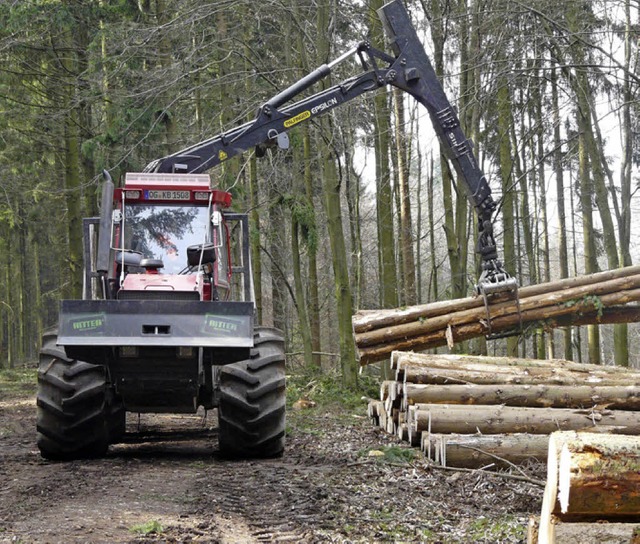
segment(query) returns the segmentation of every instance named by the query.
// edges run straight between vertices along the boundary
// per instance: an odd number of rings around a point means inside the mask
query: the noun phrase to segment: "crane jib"
[[[482,275],[479,280],[487,285],[487,290],[478,289],[478,293],[486,293],[503,288],[513,292],[511,277],[497,258],[497,248],[492,232],[493,214],[497,207],[492,197],[490,187],[476,159],[472,143],[465,135],[454,107],[450,103],[401,0],[394,0],[377,11],[394,54],[390,55],[374,48],[365,41],[328,64],[324,64],[267,101],[261,106],[255,119],[229,131],[147,165],[146,171],[167,172],[203,172],[253,147],[263,153],[265,147],[286,143],[282,137],[285,132],[363,94],[387,85],[392,85],[411,95],[428,110],[429,116],[447,157],[455,170],[478,217],[479,235],[476,248],[482,260]],[[287,103],[301,93],[328,76],[336,65],[345,61],[353,55],[358,55],[363,72],[338,84],[292,104]]]

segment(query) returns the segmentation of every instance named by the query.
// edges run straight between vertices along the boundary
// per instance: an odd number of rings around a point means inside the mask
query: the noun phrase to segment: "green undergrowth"
[[[36,390],[37,376],[37,369],[34,367],[18,367],[9,369],[0,369],[0,400],[5,400],[13,398],[17,398],[28,395],[34,394]]]
[[[360,376],[357,388],[351,389],[342,385],[341,377],[336,372],[322,372],[314,369],[300,368],[287,375],[287,404],[289,408],[294,407],[296,402],[313,403],[315,407],[324,409],[337,408],[354,413],[362,413],[363,407],[366,408],[366,399],[372,397],[378,398],[379,392],[379,379],[368,376]]]
[[[361,458],[368,458],[373,459],[381,463],[387,463],[397,465],[409,464],[415,460],[418,455],[417,450],[412,448],[397,446],[383,446],[379,447],[370,447],[359,451],[357,455]]]
[[[132,526],[129,530],[133,533],[141,535],[160,534],[163,532],[163,528],[159,521],[155,520],[150,520],[148,522]]]
[[[490,518],[480,517],[473,521],[469,528],[469,536],[476,542],[522,542],[526,537],[526,523],[512,515],[505,515],[497,518]]]
[[[341,378],[337,373],[324,373],[313,369],[299,368],[287,374],[287,434],[307,434],[315,436],[321,436],[325,433],[324,426],[318,424],[318,420],[330,418],[348,426],[358,424],[366,414],[368,397],[379,395],[378,381],[368,377],[361,378],[357,389],[346,388],[342,385]]]

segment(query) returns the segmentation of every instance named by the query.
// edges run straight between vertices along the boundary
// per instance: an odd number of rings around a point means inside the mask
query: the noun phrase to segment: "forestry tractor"
[[[230,211],[231,194],[211,187],[209,169],[253,147],[260,156],[270,147],[288,148],[287,131],[361,95],[391,84],[407,93],[427,108],[444,150],[466,187],[469,199],[478,214],[480,236],[477,247],[484,265],[477,289],[486,301],[498,293],[517,293],[517,283],[503,270],[492,233],[492,215],[496,207],[488,184],[477,163],[470,141],[464,136],[456,112],[447,99],[401,0],[395,0],[378,10],[394,54],[385,53],[364,42],[285,89],[259,108],[255,120],[149,164],[142,173],[127,173],[122,187],[116,188],[105,171],[100,217],[84,219],[84,299],[61,301],[58,328],[44,335],[38,377],[37,410],[37,443],[43,457],[55,460],[100,456],[125,433],[125,412],[195,413],[199,407],[219,409],[219,450],[231,457],[267,457],[282,454],[285,438],[285,360],[283,335],[278,330],[256,324],[251,271],[247,215]],[[355,56],[362,72],[334,86],[291,104],[291,100],[331,73],[335,66]]]

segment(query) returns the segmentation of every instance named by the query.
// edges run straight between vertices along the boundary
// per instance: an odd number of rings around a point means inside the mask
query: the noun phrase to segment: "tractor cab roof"
[[[125,177],[125,183],[123,188],[116,189],[115,198],[120,201],[125,200],[130,203],[156,204],[177,203],[207,205],[211,197],[212,202],[226,208],[231,205],[231,193],[211,188],[210,176],[206,174],[136,173],[127,173]]]

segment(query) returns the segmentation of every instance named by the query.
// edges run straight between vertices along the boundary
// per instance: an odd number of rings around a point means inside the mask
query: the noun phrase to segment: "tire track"
[[[201,516],[213,514],[221,516],[236,516],[244,520],[255,542],[313,542],[311,528],[318,525],[321,520],[321,514],[318,510],[318,497],[324,493],[308,482],[302,473],[294,471],[285,466],[278,466],[269,461],[259,463],[249,462],[227,462],[209,467],[200,479],[202,486],[198,499],[199,507],[196,513]]]

